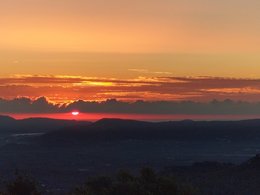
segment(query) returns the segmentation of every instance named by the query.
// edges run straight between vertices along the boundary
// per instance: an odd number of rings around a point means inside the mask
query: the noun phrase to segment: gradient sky
[[[140,99],[151,100],[186,100],[207,101],[213,98],[222,99],[228,98],[239,100],[258,101],[260,96],[260,37],[260,2],[256,0],[159,0],[94,0],[0,0],[0,97],[8,99],[23,96],[34,98],[41,96],[46,96],[53,101],[60,102],[80,99],[89,100],[103,100],[109,98],[116,98],[129,101]]]
[[[12,49],[53,51],[86,52],[247,52],[260,52],[260,45],[259,9],[260,3],[256,0],[222,0],[218,1],[204,0],[140,0],[136,1],[126,0],[97,0],[93,1],[89,0],[9,0],[1,0],[0,3],[1,32],[1,36],[0,40],[2,49]]]

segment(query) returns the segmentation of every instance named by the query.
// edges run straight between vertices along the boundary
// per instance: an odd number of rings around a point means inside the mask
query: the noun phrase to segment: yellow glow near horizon
[[[70,75],[79,76],[96,77],[119,78],[125,79],[134,78],[141,76],[151,77],[164,76],[209,76],[224,77],[247,78],[260,78],[260,55],[251,53],[223,54],[158,54],[154,53],[148,54],[96,53],[72,53],[32,52],[10,52],[2,51],[3,56],[0,59],[0,67],[6,67],[2,69],[0,73],[0,77],[5,77],[8,75],[22,74],[37,75]]]

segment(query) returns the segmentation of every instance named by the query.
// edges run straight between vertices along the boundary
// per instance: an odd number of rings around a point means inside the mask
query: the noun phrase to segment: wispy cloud
[[[165,75],[172,75],[172,72],[160,71],[150,71],[146,69],[128,69],[128,71],[136,72],[141,73],[148,74],[152,75],[150,74]]]
[[[172,101],[190,100],[197,101],[208,101],[214,99],[222,100],[227,99],[239,100],[256,101],[260,100],[260,79],[232,78],[210,77],[139,77],[132,79],[100,78],[92,77],[69,76],[65,75],[16,75],[11,77],[0,78],[0,97],[11,99],[16,97],[23,96],[34,98],[41,96],[46,96],[51,100],[57,102],[63,102],[81,99],[86,100],[95,100],[100,101],[113,98],[126,101],[134,101],[138,100],[157,101],[161,100]]]

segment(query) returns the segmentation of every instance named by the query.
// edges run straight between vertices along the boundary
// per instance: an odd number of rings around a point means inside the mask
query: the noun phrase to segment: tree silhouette
[[[6,185],[6,192],[3,194],[12,195],[41,195],[41,192],[39,191],[37,183],[31,178],[27,176],[23,176],[16,172],[16,176],[14,180],[13,181],[9,181]]]
[[[157,174],[153,169],[147,168],[143,168],[140,172],[140,176],[136,177],[125,171],[120,171],[114,179],[106,177],[101,177],[92,179],[87,182],[82,186],[80,188],[76,188],[72,194],[75,195],[123,195],[121,194],[128,195],[192,195],[196,192],[190,187],[187,188],[180,184],[178,184],[174,178],[169,176],[162,176]]]

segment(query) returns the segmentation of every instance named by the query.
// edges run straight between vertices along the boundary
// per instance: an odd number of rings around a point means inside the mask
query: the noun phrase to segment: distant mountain
[[[154,123],[141,121],[132,120],[118,119],[105,118],[100,120],[92,124],[92,127],[101,128],[119,128],[124,127],[139,128],[143,126],[150,126]]]
[[[11,124],[16,120],[12,118],[13,117],[5,116],[1,116],[0,114],[0,124],[3,125],[9,125]]]
[[[77,126],[82,125],[86,126],[92,123],[90,122],[85,121],[65,120],[61,120],[45,118],[32,118],[20,120],[15,120],[15,119],[8,116],[0,116],[0,134],[13,133],[31,133],[36,132],[34,133],[42,132],[46,132],[55,130],[60,129],[66,127]]]
[[[246,141],[260,141],[260,120],[229,121],[189,121],[191,120],[168,122],[161,122],[155,123],[130,120],[112,119],[103,119],[89,125],[80,125],[71,127],[67,127],[59,130],[50,132],[43,136],[43,139],[47,140],[76,141],[104,141],[127,140],[169,140],[192,141],[222,141],[227,142],[233,140],[237,141],[241,140]]]

